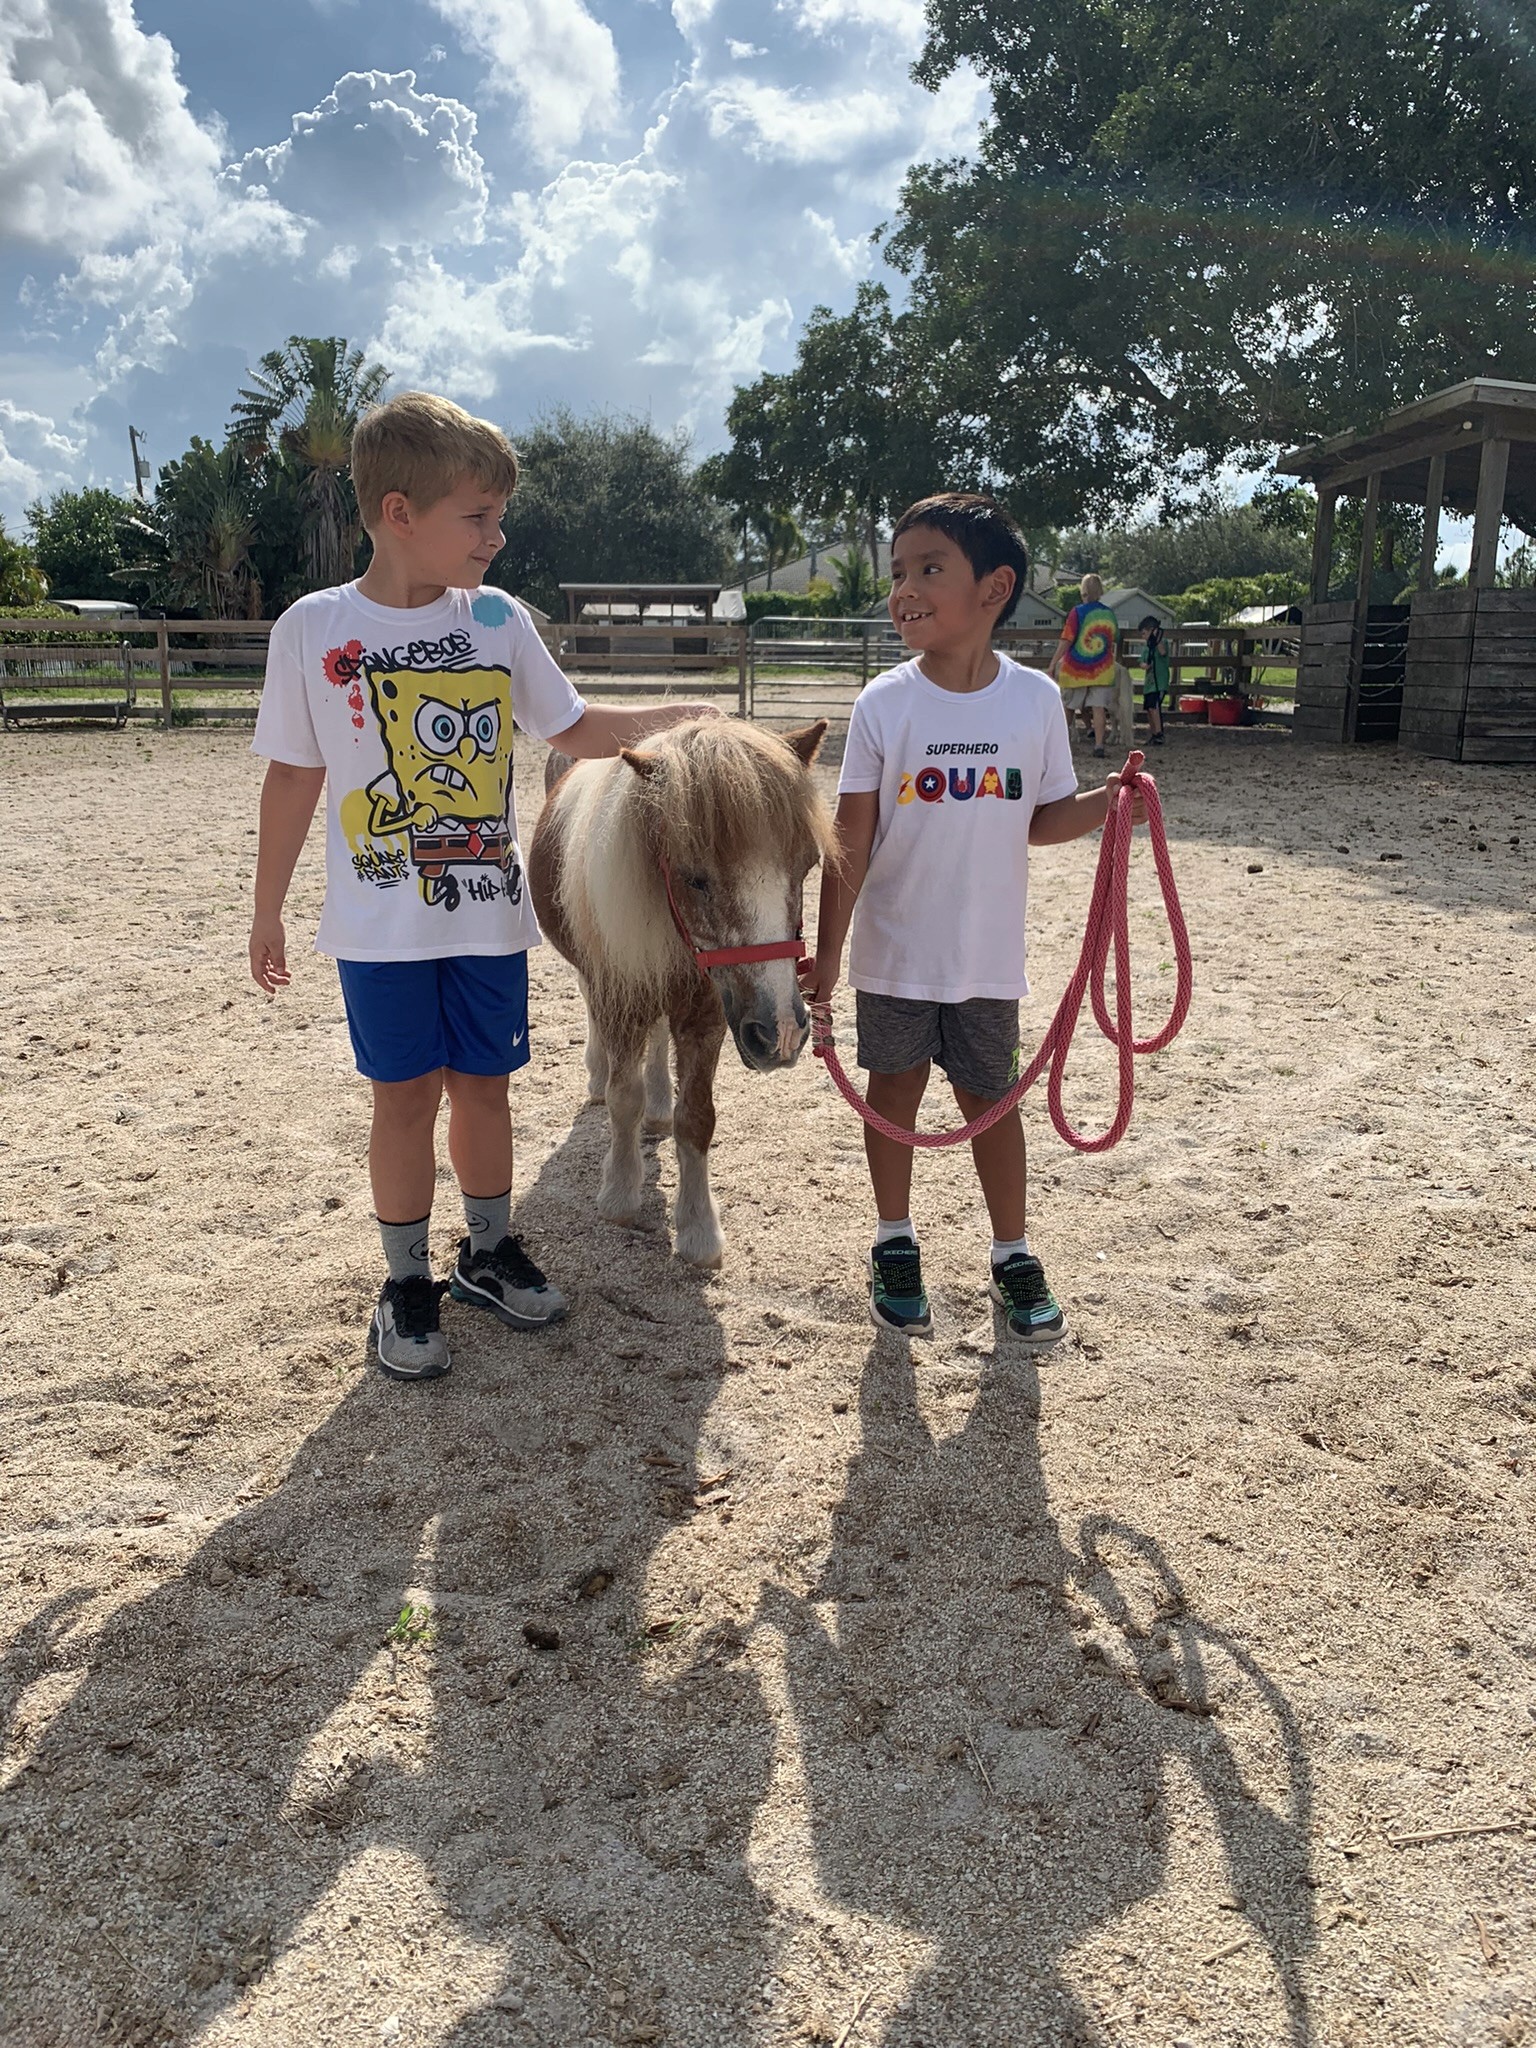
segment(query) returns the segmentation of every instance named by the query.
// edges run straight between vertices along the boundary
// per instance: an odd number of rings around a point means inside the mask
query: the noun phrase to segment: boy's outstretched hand
[[[257,985],[270,995],[289,985],[291,976],[286,964],[285,933],[281,919],[270,917],[253,919],[249,943],[250,968]]]

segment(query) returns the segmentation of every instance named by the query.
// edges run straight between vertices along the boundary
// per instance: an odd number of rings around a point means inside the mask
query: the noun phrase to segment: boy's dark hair
[[[989,495],[943,491],[916,502],[903,513],[893,529],[892,544],[911,528],[926,525],[945,535],[963,552],[977,581],[998,567],[1011,566],[1015,575],[1013,591],[998,614],[997,625],[1006,624],[1024,594],[1029,571],[1027,550],[1020,530],[1005,508]]]

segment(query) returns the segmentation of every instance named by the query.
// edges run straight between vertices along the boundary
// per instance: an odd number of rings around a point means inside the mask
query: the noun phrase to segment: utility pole
[[[145,484],[151,473],[151,466],[147,457],[139,451],[146,440],[144,433],[130,424],[128,428],[136,494],[141,502],[146,499]]]

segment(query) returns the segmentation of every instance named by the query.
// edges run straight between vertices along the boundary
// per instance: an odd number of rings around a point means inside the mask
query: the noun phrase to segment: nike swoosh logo
[[[525,1036],[525,1032],[521,1031],[515,1034],[511,1042],[514,1048],[521,1044]]]

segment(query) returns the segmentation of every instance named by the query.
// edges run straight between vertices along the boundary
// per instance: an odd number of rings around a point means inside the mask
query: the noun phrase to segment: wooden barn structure
[[[1536,533],[1536,385],[1480,378],[1450,388],[1385,417],[1373,428],[1338,436],[1289,453],[1278,467],[1313,484],[1318,494],[1310,602],[1304,609],[1295,719],[1297,736],[1324,741],[1395,741],[1408,750],[1457,761],[1536,763],[1536,589],[1501,590],[1494,587],[1501,520],[1507,517],[1528,534]],[[1415,588],[1408,603],[1372,602],[1380,507],[1393,501],[1423,505],[1426,523]],[[1353,593],[1335,600],[1329,591],[1335,512],[1341,494],[1363,497],[1364,515],[1358,575]],[[1433,579],[1443,507],[1474,516],[1474,535],[1467,587],[1438,588]]]

